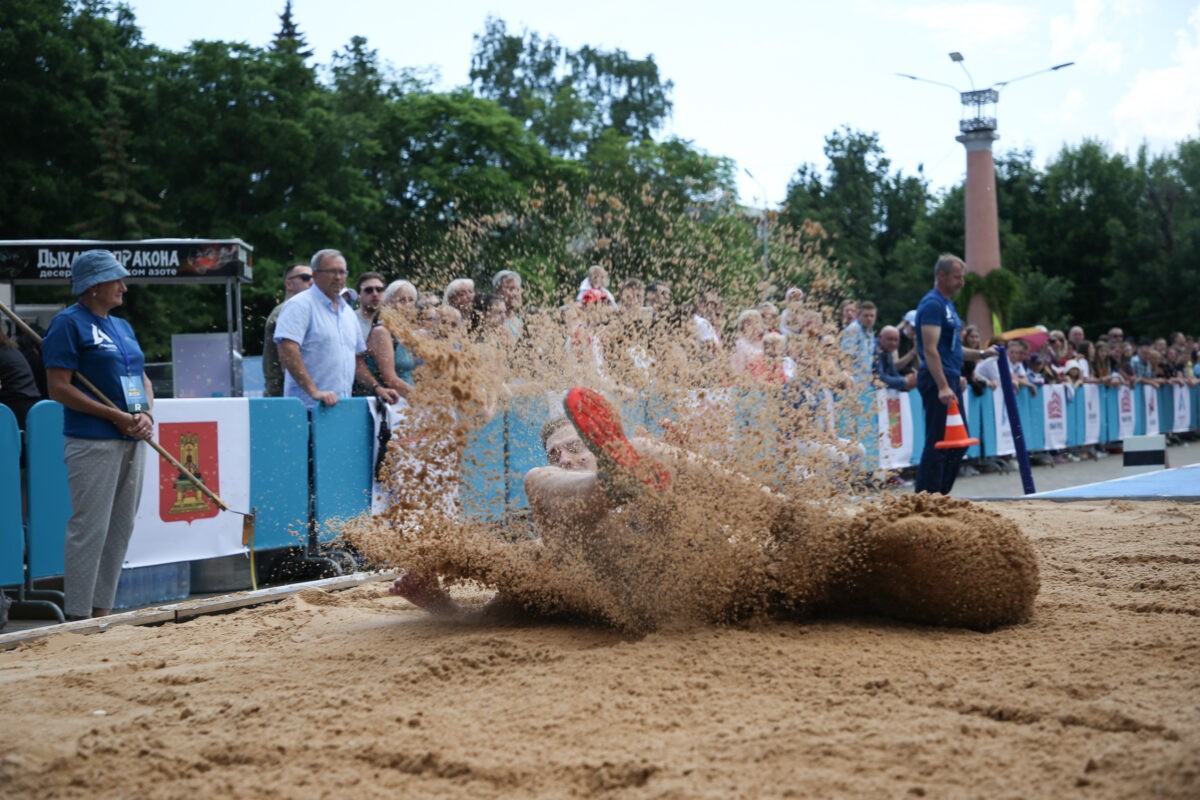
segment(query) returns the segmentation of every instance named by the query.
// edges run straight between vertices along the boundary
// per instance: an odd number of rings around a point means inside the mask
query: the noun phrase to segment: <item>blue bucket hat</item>
[[[130,274],[116,259],[110,251],[98,249],[79,253],[71,262],[72,278],[72,295],[79,296],[97,284],[127,278]]]

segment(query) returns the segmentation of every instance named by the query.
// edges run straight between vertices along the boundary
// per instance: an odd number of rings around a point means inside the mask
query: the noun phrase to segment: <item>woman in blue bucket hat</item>
[[[66,617],[71,620],[105,615],[111,609],[140,499],[145,453],[138,440],[150,438],[154,431],[152,386],[144,370],[144,355],[129,323],[110,313],[122,304],[129,273],[108,250],[92,250],[77,254],[72,263],[72,293],[78,301],[54,317],[42,346],[50,397],[64,406],[65,460],[73,510],[66,529],[64,584]],[[78,375],[85,378],[117,407],[110,407],[74,378]]]

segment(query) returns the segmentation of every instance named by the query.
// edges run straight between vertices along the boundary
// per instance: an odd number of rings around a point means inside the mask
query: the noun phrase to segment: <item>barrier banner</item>
[[[879,435],[879,466],[883,469],[895,469],[911,465],[914,439],[911,402],[908,393],[890,389],[877,391],[877,404]]]
[[[1118,434],[1117,438],[1123,440],[1134,435],[1136,418],[1133,403],[1133,389],[1127,386],[1121,386],[1116,389],[1118,400]]]
[[[1101,434],[1101,411],[1100,388],[1097,384],[1083,384],[1082,389],[1082,397],[1085,405],[1084,416],[1084,427],[1082,443],[1088,445],[1099,443]],[[1077,398],[1081,395],[1077,394]]]
[[[156,453],[148,451],[139,508],[124,567],[137,567],[211,558],[245,552],[242,543],[242,515],[222,511],[199,488]],[[247,399],[166,399],[155,402],[155,436],[164,449],[191,471],[232,509],[250,510],[250,458],[249,407]]]
[[[1157,387],[1142,384],[1141,388],[1144,406],[1146,423],[1145,432],[1147,435],[1160,433],[1160,429],[1158,409],[1158,391]]]
[[[1044,415],[1044,447],[1048,450],[1057,450],[1067,448],[1066,387],[1060,384],[1049,384],[1043,386],[1040,393],[1043,401]]]
[[[1016,450],[1012,435],[1012,431],[1002,391],[992,391],[994,417],[996,422],[996,450],[995,455],[1001,456],[1014,454]]]
[[[1175,384],[1172,388],[1173,392],[1173,417],[1172,432],[1185,432],[1190,429],[1191,417],[1191,393],[1189,387]]]

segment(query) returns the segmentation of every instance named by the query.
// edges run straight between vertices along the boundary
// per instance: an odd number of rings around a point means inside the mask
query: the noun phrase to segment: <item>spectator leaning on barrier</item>
[[[858,302],[852,299],[848,299],[843,302],[841,307],[839,329],[843,330],[853,323],[857,319],[858,311]]]
[[[588,270],[587,274],[580,284],[576,299],[577,302],[582,302],[585,293],[591,290],[596,290],[602,293],[603,298],[612,306],[616,306],[616,300],[608,289],[608,271],[601,265],[592,265]]]
[[[1025,363],[1028,354],[1029,346],[1024,340],[1016,339],[1007,343],[1007,354],[1014,390],[1018,390],[1022,387],[1028,388],[1033,396],[1037,396],[1037,388],[1029,378]],[[999,361],[990,359],[978,363],[974,371],[975,378],[983,381],[994,390],[1000,386]],[[998,344],[1003,344],[1003,340],[999,337],[994,337],[989,343],[989,347],[993,348]]]
[[[916,318],[916,309],[907,311],[898,327],[901,337],[895,360],[897,369],[902,375],[910,372],[915,373],[918,366],[917,353],[915,340],[916,336],[915,322]]]
[[[724,301],[716,290],[704,290],[698,296],[694,306],[692,320],[696,333],[696,338],[702,358],[716,356],[721,350],[722,343],[720,333],[726,308]]]
[[[397,391],[400,396],[407,398],[413,383],[413,372],[418,363],[411,350],[404,345],[378,318],[367,340],[366,364],[374,379],[388,387]],[[418,293],[414,285],[408,281],[396,280],[387,286],[382,297],[381,308],[393,310],[409,325],[416,325],[416,301]]]
[[[736,328],[737,332],[730,364],[732,372],[736,374],[742,374],[747,372],[751,364],[762,360],[762,340],[766,331],[761,314],[756,309],[746,309],[739,313],[736,320]]]
[[[366,345],[354,311],[341,296],[347,275],[346,260],[337,250],[325,249],[317,252],[311,260],[315,285],[286,302],[278,320],[274,337],[285,372],[284,396],[299,398],[309,410],[318,404],[335,406],[340,398],[350,397],[355,379],[371,388],[371,393],[393,403],[400,398],[395,391],[375,381],[364,360]]]
[[[280,363],[274,335],[279,315],[285,303],[301,291],[310,287],[313,276],[311,266],[307,264],[295,264],[287,269],[284,274],[284,284],[285,294],[283,302],[275,306],[267,317],[264,329],[262,364],[264,379],[264,397],[283,397],[284,373]]]
[[[387,281],[382,274],[372,271],[361,274],[355,283],[358,305],[356,313],[358,323],[363,333],[364,339],[368,336],[371,328],[376,320],[382,300],[382,295]]]
[[[473,314],[476,294],[474,280],[459,277],[453,280],[447,285],[443,293],[444,304],[457,310],[463,318],[469,318]]]
[[[108,250],[92,250],[77,255],[72,263],[72,292],[79,301],[56,315],[44,340],[44,355],[51,398],[63,404],[64,455],[73,511],[66,527],[64,572],[65,612],[69,620],[105,615],[111,609],[143,488],[144,449],[138,440],[151,438],[154,428],[151,412],[154,400],[151,382],[144,372],[144,355],[129,323],[110,313],[124,303],[126,270]],[[89,381],[117,407],[111,407],[74,382],[76,373]]]
[[[960,257],[944,253],[935,263],[935,286],[921,301],[917,309],[918,351],[921,364],[917,379],[917,387],[923,401],[925,422],[925,444],[916,476],[915,491],[949,494],[955,481],[965,448],[938,449],[934,446],[944,438],[949,403],[955,399],[962,410],[961,377],[963,360],[993,357],[998,353],[993,347],[983,350],[964,350],[960,337],[961,322],[952,300],[964,284],[965,265]]]
[[[1151,339],[1144,337],[1138,341],[1137,353],[1129,359],[1129,369],[1133,385],[1140,384],[1158,385],[1156,378],[1154,366],[1151,362],[1153,343]]]
[[[986,388],[995,389],[997,385],[981,377],[977,373],[976,367],[978,362],[969,361],[964,363],[963,374],[967,387],[971,388],[974,395],[981,396]],[[975,325],[966,325],[962,331],[961,338],[965,349],[978,349],[982,348],[981,334]],[[993,337],[988,345],[1001,345],[1005,343],[1002,337]],[[912,353],[915,355],[915,348]]]
[[[665,314],[671,312],[671,289],[670,284],[664,281],[656,280],[647,285],[646,290],[645,305],[651,309],[654,314]]]
[[[19,350],[16,342],[0,329],[0,405],[8,406],[16,418],[19,430],[24,430],[26,416],[30,408],[42,399],[29,363]]]
[[[504,297],[506,305],[506,314],[505,325],[514,339],[519,340],[524,335],[525,324],[520,314],[523,304],[523,281],[519,274],[511,270],[503,270],[496,273],[492,279],[493,292]]]
[[[886,387],[900,391],[908,391],[916,386],[916,374],[901,375],[895,365],[895,354],[898,349],[900,341],[900,332],[896,327],[888,325],[881,329],[878,339],[878,348],[873,363],[874,377]]]
[[[857,305],[857,318],[846,327],[842,334],[840,342],[841,349],[850,355],[854,376],[857,380],[865,382],[871,373],[875,346],[875,340],[873,330],[877,313],[875,304],[869,301],[865,301]]]

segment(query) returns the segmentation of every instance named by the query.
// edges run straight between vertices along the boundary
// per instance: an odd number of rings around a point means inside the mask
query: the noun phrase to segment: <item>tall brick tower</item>
[[[973,113],[965,113],[960,123],[961,134],[956,138],[966,149],[967,169],[965,191],[965,257],[968,270],[983,277],[1001,266],[995,174],[992,144],[997,138],[995,108],[1000,93],[994,88],[961,92],[962,105],[973,109]],[[993,334],[992,312],[982,294],[976,293],[968,306],[967,322],[978,328],[985,343]]]
[[[900,77],[947,87],[959,94],[964,110],[960,125],[960,135],[955,139],[964,145],[967,158],[967,171],[965,191],[965,257],[968,271],[982,277],[1001,267],[995,173],[992,144],[998,137],[995,109],[1001,88],[1019,80],[1071,66],[1074,62],[1068,62],[994,84],[987,89],[976,90],[970,74],[966,69],[961,53],[951,52],[949,57],[962,68],[971,84],[971,91],[962,91],[952,85],[898,72]],[[967,322],[978,327],[985,342],[993,335],[992,312],[982,294],[974,294],[968,307]]]

